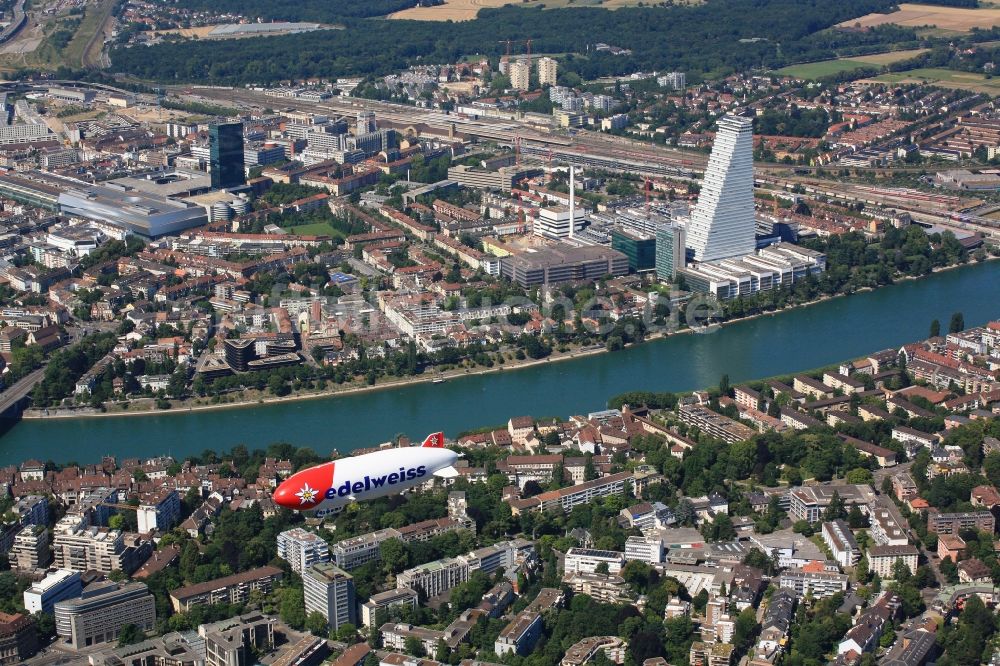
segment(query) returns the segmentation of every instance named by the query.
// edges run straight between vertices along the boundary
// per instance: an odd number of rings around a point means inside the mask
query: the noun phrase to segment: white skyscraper
[[[727,115],[719,123],[718,130],[697,203],[693,210],[687,229],[689,247],[693,249],[695,261],[706,262],[752,253],[755,249],[755,222],[753,188],[752,137],[752,119]]]

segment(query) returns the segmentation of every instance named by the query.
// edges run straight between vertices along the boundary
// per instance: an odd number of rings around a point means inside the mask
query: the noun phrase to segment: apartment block
[[[823,540],[830,550],[836,562],[842,567],[854,566],[861,558],[861,550],[848,524],[843,520],[836,520],[823,523],[821,531]]]
[[[119,530],[111,530],[85,525],[85,519],[75,515],[67,515],[55,526],[53,544],[55,567],[80,571],[94,570],[106,574],[121,570],[128,574],[136,568],[140,562],[135,562],[126,547],[123,533]]]
[[[325,540],[317,535],[302,528],[294,528],[280,533],[277,538],[277,552],[278,556],[288,562],[294,572],[302,575],[311,565],[329,560],[329,548]]]
[[[274,584],[282,578],[283,572],[276,567],[266,566],[230,576],[176,589],[170,593],[171,602],[175,612],[185,612],[197,605],[224,603],[241,603],[246,601],[252,591],[257,590],[265,594],[270,593]]]
[[[857,485],[839,485],[805,486],[793,489],[789,494],[790,501],[789,514],[794,520],[805,520],[811,523],[815,523],[821,519],[824,512],[831,502],[835,494],[839,496],[845,506],[867,506],[874,501],[876,496],[871,486],[859,484]]]
[[[258,662],[255,655],[272,651],[274,647],[274,625],[276,620],[258,613],[251,613],[214,623],[199,625],[198,634],[204,641],[204,666],[241,666]]]
[[[155,531],[164,532],[168,531],[180,521],[181,507],[179,495],[175,489],[163,489],[154,493],[148,493],[141,498],[137,513],[137,526],[139,534],[144,534]]]
[[[361,619],[363,626],[370,627],[376,623],[376,616],[382,611],[386,611],[395,607],[408,607],[412,609],[417,608],[419,595],[415,591],[408,588],[398,588],[373,595],[367,601],[361,605]]]
[[[565,573],[595,573],[599,566],[606,565],[609,574],[619,574],[625,563],[625,556],[624,552],[599,550],[574,547],[567,551],[564,560]]]
[[[533,611],[525,610],[515,615],[513,619],[501,632],[495,642],[494,652],[501,656],[512,653],[523,655],[529,653],[539,638],[542,628],[542,619],[540,614]]]
[[[608,496],[625,494],[626,483],[631,483],[635,478],[632,472],[620,472],[569,487],[543,493],[531,498],[509,500],[514,515],[518,515],[524,511],[546,511],[560,509],[565,512],[571,511],[573,507],[582,504],[586,504],[598,498]]]
[[[345,624],[357,625],[355,591],[353,577],[338,567],[328,562],[319,562],[312,565],[303,572],[303,580],[305,607],[306,615],[316,611],[323,615],[331,629],[335,631]]]
[[[43,525],[28,525],[15,536],[11,552],[11,562],[18,570],[27,572],[46,568],[51,559],[49,548],[50,543],[48,529]]]
[[[901,561],[905,564],[911,573],[915,573],[917,568],[919,551],[915,545],[882,545],[870,547],[868,551],[868,561],[869,571],[877,574],[883,579],[893,579],[893,569],[896,562]]]
[[[963,530],[971,529],[985,531],[991,533],[995,533],[995,519],[991,511],[979,511],[975,512],[947,513],[932,513],[928,515],[927,531],[939,534],[956,534]]]
[[[144,583],[121,584],[108,581],[89,585],[78,598],[59,601],[54,606],[57,637],[74,649],[78,649],[117,640],[122,627],[128,624],[134,625],[145,631],[151,631],[155,625],[155,599]]]
[[[903,546],[909,543],[906,526],[899,521],[898,511],[884,506],[874,506],[869,513],[870,527],[869,533],[873,541],[879,546]]]
[[[740,422],[713,411],[705,407],[697,405],[681,405],[678,411],[678,415],[681,421],[687,425],[697,427],[703,432],[711,436],[731,444],[749,439],[757,433],[754,429]]]
[[[810,594],[816,598],[830,596],[839,592],[846,591],[849,579],[847,575],[824,571],[810,571],[801,568],[784,571],[779,578],[779,587],[792,590],[800,597]]]
[[[448,591],[461,583],[468,581],[470,572],[469,565],[463,558],[445,558],[405,570],[396,576],[397,588],[408,588],[418,591],[428,598],[433,597]]]

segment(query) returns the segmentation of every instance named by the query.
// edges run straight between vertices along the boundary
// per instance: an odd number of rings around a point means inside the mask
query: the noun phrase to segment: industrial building
[[[754,253],[713,262],[701,263],[676,270],[677,274],[683,277],[689,288],[697,292],[712,294],[722,301],[788,286],[811,275],[819,275],[826,270],[826,258],[824,254],[788,243],[779,243]]]
[[[629,258],[624,254],[614,249],[597,246],[576,247],[563,243],[546,248],[527,251],[501,259],[501,274],[525,288],[546,284],[551,284],[579,280],[593,280],[607,275],[618,276],[627,274],[629,269]]]

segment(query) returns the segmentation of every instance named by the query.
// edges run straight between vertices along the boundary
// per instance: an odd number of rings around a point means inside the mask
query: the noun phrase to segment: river
[[[208,449],[224,450],[241,443],[253,448],[280,441],[311,447],[322,453],[373,445],[403,432],[413,439],[442,428],[449,437],[461,431],[505,422],[512,416],[565,416],[603,409],[609,397],[628,390],[677,391],[714,386],[725,373],[735,382],[815,368],[923,338],[936,317],[946,330],[952,313],[961,310],[969,327],[1000,317],[1000,262],[989,262],[938,273],[926,278],[728,325],[713,333],[677,335],[620,351],[509,371],[453,379],[441,384],[416,384],[400,388],[249,407],[143,416],[23,420],[0,437],[0,464],[18,463],[26,459],[95,462],[102,456],[139,457],[168,454],[179,458]]]

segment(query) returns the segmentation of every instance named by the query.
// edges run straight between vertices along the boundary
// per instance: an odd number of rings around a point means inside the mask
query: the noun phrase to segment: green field
[[[979,73],[958,71],[939,68],[923,68],[907,71],[882,74],[872,80],[881,82],[897,84],[902,83],[914,83],[938,85],[942,87],[961,89],[995,95],[1000,95],[1000,79],[989,79],[984,75]]]
[[[332,227],[329,223],[321,222],[317,223],[307,224],[302,225],[283,227],[284,230],[290,234],[302,236],[315,235],[327,235],[336,238],[343,238],[344,234]]]
[[[830,60],[789,66],[775,71],[779,75],[805,79],[815,79],[850,71],[861,68],[872,67],[872,65],[859,60],[843,59]]]

